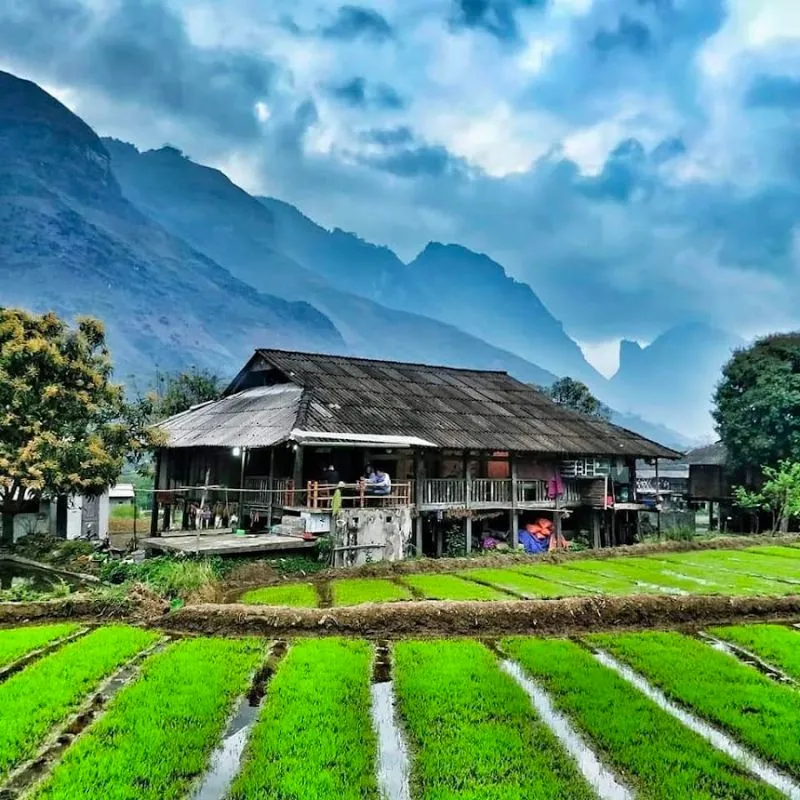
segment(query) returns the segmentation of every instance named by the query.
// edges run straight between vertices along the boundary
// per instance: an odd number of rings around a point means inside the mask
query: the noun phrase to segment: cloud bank
[[[325,225],[346,228],[411,258],[430,240],[457,242],[488,254],[530,284],[571,333],[591,347],[621,336],[647,341],[671,325],[701,318],[745,336],[800,324],[800,36],[800,5],[774,0],[382,0],[337,6],[317,0],[229,0],[223,5],[211,0],[30,0],[0,6],[0,66],[45,85],[99,131],[147,148],[170,142],[197,160],[219,166],[246,189],[285,198]]]

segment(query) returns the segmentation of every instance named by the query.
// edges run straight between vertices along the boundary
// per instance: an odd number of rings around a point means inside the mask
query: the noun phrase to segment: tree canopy
[[[727,450],[730,463],[733,468],[743,470],[777,465],[783,460],[800,461],[800,333],[789,333],[762,338],[749,347],[736,351],[723,370],[722,378],[715,393],[713,414],[719,435]]]
[[[611,410],[594,396],[585,384],[569,377],[565,377],[556,381],[549,387],[544,390],[554,402],[580,412],[606,420],[611,420]]]
[[[3,539],[13,538],[13,518],[26,501],[63,494],[99,494],[118,477],[125,456],[151,446],[158,434],[129,421],[121,387],[111,381],[112,365],[102,324],[92,318],[79,318],[73,328],[52,313],[37,315],[20,310],[0,308],[0,499],[3,515]]]

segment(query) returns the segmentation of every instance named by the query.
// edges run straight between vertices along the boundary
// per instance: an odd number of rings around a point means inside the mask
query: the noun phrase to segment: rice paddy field
[[[406,639],[389,642],[331,637],[269,642],[258,638],[174,637],[121,624],[73,630],[39,626],[0,630],[0,641],[11,642],[24,667],[0,680],[0,797],[69,800],[80,798],[222,800],[456,800],[559,800],[651,798],[800,798],[800,630],[788,623],[720,626],[688,633],[653,631],[588,634],[567,639],[521,636],[502,639]]]
[[[578,559],[557,563],[510,562],[507,568],[473,568],[447,573],[403,574],[388,578],[344,578],[331,580],[326,584],[290,583],[247,591],[240,599],[242,603],[312,607],[326,604],[326,597],[334,607],[409,600],[484,601],[523,599],[546,599],[598,595],[697,595],[776,596],[800,593],[800,547],[774,545],[736,550],[712,550],[600,559]]]

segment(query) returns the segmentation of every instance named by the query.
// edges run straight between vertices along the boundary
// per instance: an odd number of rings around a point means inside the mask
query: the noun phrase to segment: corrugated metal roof
[[[260,357],[306,390],[297,426],[304,430],[372,435],[377,434],[418,437],[446,449],[507,450],[564,454],[592,454],[674,458],[681,455],[624,428],[558,406],[543,394],[504,373],[274,350],[259,350]]]
[[[167,433],[169,448],[200,447],[266,447],[288,439],[297,419],[303,392],[301,387],[291,384],[282,384],[274,386],[251,388],[225,397],[217,401],[203,404],[170,418],[158,426]]]

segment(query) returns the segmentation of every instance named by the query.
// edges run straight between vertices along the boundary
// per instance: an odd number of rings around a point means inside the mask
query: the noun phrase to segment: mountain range
[[[51,308],[68,317],[87,312],[104,319],[119,375],[148,383],[155,368],[207,367],[223,375],[232,374],[255,346],[347,352],[362,356],[506,370],[520,379],[543,386],[566,374],[584,381],[600,398],[626,413],[614,415],[617,422],[668,444],[683,445],[690,436],[709,429],[707,403],[720,366],[739,340],[701,324],[673,329],[646,347],[623,341],[619,372],[609,381],[599,374],[529,286],[514,279],[493,259],[455,244],[431,242],[407,265],[391,250],[339,229],[326,230],[281,199],[250,196],[216,169],[196,164],[172,146],[141,153],[133,144],[99,137],[88,125],[35,84],[0,71],[0,302],[40,310]]]

